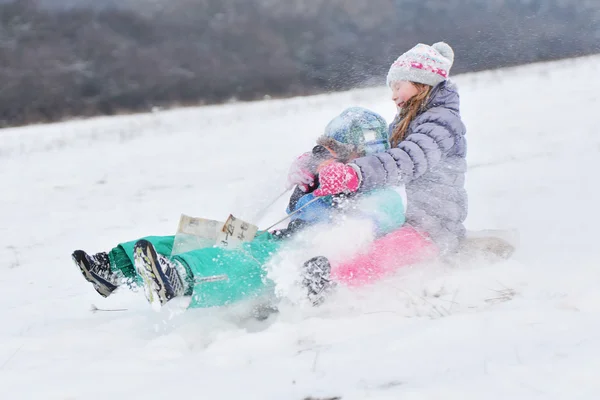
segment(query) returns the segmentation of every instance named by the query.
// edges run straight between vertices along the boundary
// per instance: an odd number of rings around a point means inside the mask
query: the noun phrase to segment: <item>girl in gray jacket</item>
[[[456,86],[448,80],[455,53],[448,44],[441,42],[431,45],[419,44],[400,56],[391,66],[387,78],[387,83],[392,91],[392,99],[398,108],[398,114],[389,127],[391,149],[359,158],[348,164],[334,163],[321,170],[319,175],[320,185],[314,195],[321,196],[347,192],[363,192],[382,187],[405,184],[408,200],[408,207],[406,211],[407,224],[425,237],[430,238],[442,255],[456,250],[465,234],[464,221],[467,215],[467,195],[464,187],[466,168],[466,129],[459,112],[459,97]]]

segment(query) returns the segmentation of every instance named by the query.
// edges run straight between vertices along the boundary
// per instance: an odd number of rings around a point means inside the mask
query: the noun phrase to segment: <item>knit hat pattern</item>
[[[449,75],[454,59],[454,51],[446,42],[439,42],[430,46],[425,44],[420,43],[397,58],[390,68],[387,77],[387,85],[390,86],[393,82],[400,81],[407,81],[434,86],[448,79]]]

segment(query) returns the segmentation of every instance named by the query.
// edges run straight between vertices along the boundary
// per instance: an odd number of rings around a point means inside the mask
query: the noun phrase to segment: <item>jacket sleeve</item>
[[[420,124],[395,148],[379,153],[359,158],[353,161],[361,174],[361,181],[359,190],[369,190],[389,185],[397,185],[409,182],[420,177],[440,163],[455,144],[455,137],[450,128],[444,124],[434,120],[429,119]]]

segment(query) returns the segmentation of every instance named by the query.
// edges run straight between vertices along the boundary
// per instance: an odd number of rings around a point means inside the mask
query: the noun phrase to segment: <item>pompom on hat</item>
[[[430,46],[425,44],[420,43],[400,56],[392,65],[389,70],[387,77],[387,85],[390,86],[393,82],[400,81],[407,81],[434,86],[448,79],[449,75],[454,59],[454,52],[450,45],[444,42],[439,42]]]

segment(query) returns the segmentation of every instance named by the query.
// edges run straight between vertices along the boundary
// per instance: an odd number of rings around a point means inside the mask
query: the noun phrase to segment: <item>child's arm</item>
[[[359,190],[364,191],[389,185],[396,185],[409,182],[420,177],[427,172],[436,167],[454,146],[459,135],[452,131],[447,125],[433,117],[419,125],[395,148],[354,160],[353,164],[360,170],[361,180]],[[460,125],[464,130],[461,120],[457,118]]]

